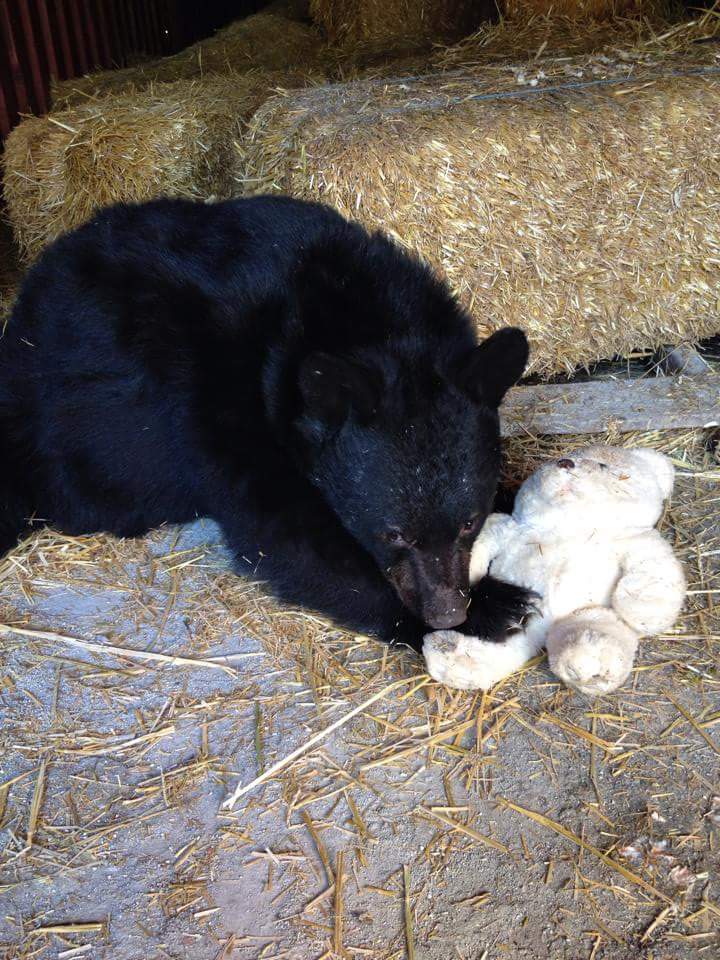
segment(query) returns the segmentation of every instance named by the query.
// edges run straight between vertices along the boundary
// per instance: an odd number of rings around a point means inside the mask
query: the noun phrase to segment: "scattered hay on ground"
[[[258,13],[231,24],[210,38],[198,42],[174,55],[126,69],[104,71],[60,82],[53,89],[53,106],[56,110],[78,105],[108,94],[127,94],[144,90],[152,84],[201,79],[217,75],[236,74],[251,70],[287,71],[316,70],[321,68],[322,46],[320,35],[311,27],[278,13]]]
[[[449,942],[464,956],[478,956],[495,939],[518,957],[537,957],[539,942],[550,956],[592,956],[624,960],[651,943],[653,952],[673,960],[718,943],[717,904],[710,880],[717,866],[717,654],[720,641],[720,529],[715,516],[720,468],[707,430],[620,438],[665,449],[678,465],[677,490],[662,527],[686,565],[691,593],[676,630],[644,642],[631,680],[620,692],[592,703],[561,687],[538,659],[488,693],[451,691],[429,681],[411,655],[344,633],[306,612],[284,609],[228,572],[212,541],[178,542],[168,531],[135,542],[39,532],[1,564],[2,619],[172,656],[230,652],[250,635],[254,645],[235,680],[191,664],[144,661],[12,634],[0,636],[3,658],[0,741],[7,768],[0,786],[0,818],[8,841],[0,853],[0,881],[7,904],[0,937],[6,945],[53,943],[67,951],[90,943],[123,957],[130,930],[136,955],[151,956],[158,948],[195,958],[227,954],[239,943],[255,955],[270,941],[273,955],[305,957],[360,944],[359,956],[398,960],[410,944],[430,960],[445,958]],[[516,477],[558,450],[554,438],[528,438],[508,445]],[[297,759],[248,793],[231,814],[217,810],[228,787],[250,782],[299,747]],[[335,734],[303,751],[314,737],[398,680],[406,681]],[[61,599],[68,589],[78,596],[77,609]]]
[[[250,115],[273,91],[310,82],[312,78],[303,72],[269,72],[257,70],[242,74],[154,85],[139,97],[134,94],[109,95],[43,118],[28,118],[13,131],[6,143],[4,158],[4,190],[8,217],[23,257],[32,259],[50,240],[88,220],[98,208],[120,201],[139,202],[162,196],[183,197],[202,200],[229,198],[241,192],[238,147]]]
[[[271,99],[254,115],[246,141],[248,187],[257,192],[271,190],[328,202],[347,215],[384,230],[439,269],[474,316],[482,333],[510,323],[526,328],[532,342],[535,373],[562,372],[610,356],[711,335],[720,327],[717,290],[720,271],[719,180],[716,159],[720,114],[713,106],[720,93],[720,55],[717,44],[692,41],[717,33],[720,19],[711,16],[616,55],[491,64],[436,76],[338,84]]]

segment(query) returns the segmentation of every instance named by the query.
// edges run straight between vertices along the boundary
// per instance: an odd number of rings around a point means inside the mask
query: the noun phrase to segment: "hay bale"
[[[542,56],[545,66],[551,60],[559,60],[586,54],[618,56],[618,52],[639,47],[648,48],[673,30],[673,23],[656,11],[651,15],[606,19],[591,19],[580,24],[574,17],[554,15],[532,15],[521,22],[503,19],[498,22],[484,24],[476,32],[449,46],[436,46],[430,50],[422,49],[392,56],[365,49],[346,50],[338,47],[329,48],[326,60],[328,77],[344,81],[362,79],[417,76],[430,73],[489,66],[506,61],[519,65]]]
[[[55,237],[89,219],[97,208],[119,201],[144,201],[161,195],[202,199],[233,197],[241,191],[237,146],[249,117],[271,92],[292,83],[300,85],[313,79],[304,74],[254,72],[209,79],[156,85],[140,97],[134,94],[111,95],[43,118],[27,118],[7,139],[3,160],[5,197],[8,217],[24,259],[33,257]]]
[[[615,17],[642,12],[648,5],[646,0],[504,0],[502,7],[503,14],[510,20],[521,22],[532,16],[545,14],[568,17],[581,21],[597,19],[611,19]]]
[[[464,36],[494,11],[494,4],[479,4],[474,0],[310,0],[310,12],[315,21],[324,31],[330,44],[358,55],[381,51],[405,50],[426,46],[441,39]]]
[[[720,287],[720,170],[718,166],[720,71],[717,45],[679,43],[675,34],[674,47],[659,55],[642,47],[613,62],[607,57],[488,67],[416,80],[361,82],[320,88],[270,100],[254,116],[246,143],[246,175],[256,191],[272,190],[325,201],[370,226],[380,227],[428,260],[447,278],[484,333],[510,323],[525,327],[533,344],[533,370],[540,375],[558,374],[606,357],[713,334],[720,329],[718,294]]]
[[[521,63],[542,56],[545,64],[551,58],[555,59],[607,52],[616,56],[618,51],[650,47],[673,28],[670,22],[658,15],[617,18],[606,20],[588,19],[581,24],[569,15],[530,15],[521,22],[504,19],[497,23],[485,24],[476,32],[453,45],[436,51],[432,58],[432,68],[442,70],[463,69],[489,65],[503,59]]]
[[[53,92],[54,109],[63,109],[109,94],[131,93],[147,89],[152,84],[204,78],[231,73],[240,73],[260,68],[271,71],[320,70],[323,53],[321,38],[315,29],[283,15],[281,10],[274,6],[273,13],[256,14],[231,24],[211,37],[194,44],[174,55],[126,69],[105,71],[56,83]]]

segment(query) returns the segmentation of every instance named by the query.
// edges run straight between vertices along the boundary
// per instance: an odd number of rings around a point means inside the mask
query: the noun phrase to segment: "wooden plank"
[[[501,427],[503,436],[539,435],[546,434],[560,435],[602,432],[613,429],[621,432],[720,426],[720,374],[709,373],[703,376],[689,377],[665,376],[632,380],[614,380],[552,385],[520,386],[510,391],[501,410]]]

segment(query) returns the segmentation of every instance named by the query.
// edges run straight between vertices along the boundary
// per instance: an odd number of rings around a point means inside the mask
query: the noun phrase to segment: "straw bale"
[[[156,85],[139,97],[135,94],[110,95],[42,118],[28,118],[15,129],[7,140],[4,158],[4,187],[8,218],[24,258],[34,257],[46,243],[90,218],[96,208],[120,201],[144,201],[161,195],[201,199],[226,198],[240,193],[237,144],[252,113],[279,85],[302,84],[313,78],[300,73],[254,71],[237,75]]]
[[[388,51],[426,46],[439,39],[464,36],[495,8],[489,4],[479,4],[473,0],[310,0],[310,14],[323,30],[331,45],[353,52],[370,51]]]
[[[533,345],[533,370],[540,375],[554,374],[635,349],[693,340],[720,330],[718,292],[720,276],[720,170],[718,163],[720,63],[717,45],[680,43],[673,33],[672,48],[660,53],[642,46],[614,60],[604,57],[499,65],[411,80],[360,81],[273,98],[255,114],[246,142],[246,175],[255,191],[273,190],[325,201],[370,226],[380,227],[420,254],[446,277],[484,334],[509,323],[525,327]]]
[[[503,13],[508,19],[520,21],[537,14],[547,14],[572,17],[578,20],[609,18],[629,13],[640,12],[647,4],[642,0],[504,0],[502,7]]]
[[[273,5],[273,13],[260,13],[232,23],[209,38],[198,42],[174,55],[124,69],[99,72],[57,83],[53,91],[53,107],[61,109],[112,93],[117,94],[143,90],[152,84],[194,79],[247,71],[259,68],[272,71],[310,69],[319,69],[323,53],[320,35],[314,28],[283,15],[282,9]]]
[[[555,14],[550,15],[534,14],[521,21],[503,19],[496,23],[484,24],[479,30],[451,46],[439,49],[432,57],[433,68],[446,70],[491,64],[504,58],[519,62],[542,56],[545,63],[549,57],[556,59],[588,54],[616,53],[620,50],[634,49],[640,45],[651,46],[672,29],[670,22],[656,12],[649,15],[618,17],[610,19],[588,19],[580,23],[571,16]],[[687,40],[688,27],[683,25],[679,33]]]
[[[641,16],[587,21],[579,25],[576,19],[566,16],[533,15],[523,22],[504,19],[494,23],[486,23],[476,32],[449,46],[436,46],[431,50],[416,50],[391,56],[362,49],[350,51],[332,47],[328,53],[328,76],[345,81],[360,79],[415,77],[425,74],[509,63],[519,65],[542,56],[544,70],[553,60],[563,65],[568,58],[585,54],[597,57],[606,54],[617,57],[618,53],[641,45],[650,46],[673,27],[670,22],[659,16]]]

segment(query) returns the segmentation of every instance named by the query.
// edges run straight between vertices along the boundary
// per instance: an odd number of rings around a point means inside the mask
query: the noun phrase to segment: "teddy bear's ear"
[[[647,466],[651,468],[662,494],[664,499],[668,499],[671,495],[674,484],[675,469],[672,463],[668,457],[654,450],[646,449],[633,449],[633,455]]]

